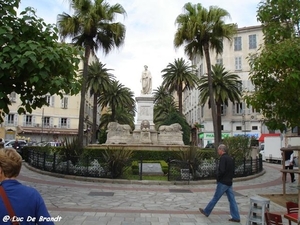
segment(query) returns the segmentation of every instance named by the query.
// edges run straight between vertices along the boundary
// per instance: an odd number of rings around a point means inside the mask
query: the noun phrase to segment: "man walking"
[[[235,200],[235,198],[232,187],[232,182],[234,175],[234,162],[232,158],[227,154],[227,150],[226,145],[222,144],[218,146],[218,153],[220,156],[217,178],[217,186],[215,192],[215,193],[212,199],[204,209],[200,208],[199,209],[201,213],[208,217],[217,203],[224,193],[226,193],[230,206],[230,213],[232,218],[228,221],[235,222],[240,222],[240,217],[237,204]]]

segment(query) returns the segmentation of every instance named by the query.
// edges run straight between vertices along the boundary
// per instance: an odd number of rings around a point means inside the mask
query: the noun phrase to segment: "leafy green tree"
[[[228,106],[228,99],[232,102],[240,102],[241,97],[241,92],[239,88],[242,84],[238,75],[225,70],[224,66],[220,65],[221,64],[217,64],[212,66],[212,85],[214,93],[213,93],[217,111],[217,131],[219,136],[221,136],[221,123],[222,125],[221,118],[221,111],[222,105]],[[207,103],[209,98],[209,90],[208,75],[206,74],[200,78],[199,85],[200,97],[199,102],[203,105]],[[208,107],[211,107],[210,103]]]
[[[88,71],[87,82],[87,86],[90,90],[90,94],[93,95],[93,116],[92,135],[93,133],[92,139],[92,143],[96,143],[97,125],[97,114],[98,96],[102,94],[107,90],[109,89],[111,84],[111,80],[114,79],[114,75],[113,75],[108,72],[112,69],[109,69],[105,68],[106,64],[102,64],[100,61],[96,61],[89,65]]]
[[[154,123],[157,130],[159,126],[163,124],[165,120],[169,117],[170,114],[174,112],[178,112],[178,108],[174,99],[174,98],[167,90],[162,84],[158,88],[153,91],[154,95]]]
[[[3,122],[3,116],[9,113],[9,105],[11,105],[9,95],[13,92],[18,94],[22,103],[18,110],[18,113],[32,112],[32,110],[47,105],[46,94],[63,96],[64,92],[71,95],[77,94],[80,89],[80,81],[76,74],[80,60],[80,50],[72,46],[58,42],[57,30],[53,25],[47,24],[41,19],[36,16],[35,11],[31,8],[27,8],[17,16],[17,11],[20,1],[16,0],[4,0],[0,2],[0,14],[1,16],[0,25],[0,107],[1,111],[0,122]]]
[[[122,108],[128,112],[129,113],[134,115],[135,109],[135,103],[134,96],[133,92],[118,81],[113,80],[111,86],[106,92],[101,95],[100,96],[98,100],[98,104],[100,104],[103,110],[106,106],[107,108],[108,106],[111,111],[111,121],[117,122],[117,109]]]
[[[211,69],[210,50],[214,51],[218,54],[223,53],[223,40],[226,39],[231,40],[236,32],[236,24],[225,24],[225,19],[231,16],[227,11],[221,8],[214,6],[209,7],[209,11],[199,3],[194,5],[191,3],[185,3],[184,8],[185,12],[176,18],[176,23],[178,27],[174,39],[174,46],[177,47],[184,45],[185,53],[192,59],[198,55],[205,56],[208,72],[207,70],[208,77],[210,101],[212,112],[212,118],[213,122],[215,143],[220,143],[221,139],[217,131],[217,114],[214,100],[213,91]]]
[[[249,61],[251,66],[250,79],[255,86],[255,92],[251,95],[247,97],[247,103],[252,105],[256,110],[261,112],[265,119],[265,124],[272,130],[280,129],[282,131],[289,127],[300,126],[300,118],[299,114],[300,108],[300,92],[299,88],[300,84],[300,60],[299,56],[300,52],[299,28],[300,18],[300,1],[292,1],[284,0],[280,1],[268,0],[261,3],[258,9],[257,18],[263,25],[264,43],[259,52],[251,57]]]
[[[162,75],[163,80],[163,84],[161,84],[171,92],[176,91],[178,96],[178,99],[179,111],[182,115],[182,93],[184,89],[189,89],[194,88],[197,84],[198,80],[194,66],[192,66],[182,58],[174,59],[174,63],[169,63],[166,68],[161,71],[161,72],[165,74]]]
[[[100,48],[106,55],[115,47],[119,47],[124,43],[125,35],[125,26],[121,23],[114,22],[116,19],[117,15],[126,15],[126,12],[120,4],[111,5],[105,1],[101,0],[70,0],[70,6],[74,12],[73,16],[66,13],[59,14],[57,23],[60,35],[64,39],[68,37],[72,38],[72,41],[75,45],[84,47],[85,51],[84,56],[83,74],[82,78],[81,95],[78,131],[79,142],[82,147],[83,143],[84,119],[84,113],[87,76],[88,72],[88,65],[90,54],[94,54]]]

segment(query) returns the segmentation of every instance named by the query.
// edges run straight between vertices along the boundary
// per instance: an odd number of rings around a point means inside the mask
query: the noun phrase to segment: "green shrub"
[[[62,148],[58,148],[56,147],[52,149],[54,151],[61,156],[62,156],[62,161],[66,161],[70,160],[74,166],[75,165],[76,165],[81,157],[83,152],[83,148],[80,147],[78,137],[74,137],[73,139],[64,138],[63,146]]]
[[[237,135],[239,136],[227,137],[223,140],[223,143],[227,146],[228,150],[228,154],[235,158],[236,159],[240,160],[245,158],[249,158],[251,154],[251,147],[250,145],[251,141],[249,137],[245,135]]]
[[[132,156],[132,152],[131,150],[117,149],[109,149],[109,148],[103,152],[103,156],[105,161],[105,165],[107,169],[111,175],[112,178],[117,178],[121,176],[125,170],[130,164]]]

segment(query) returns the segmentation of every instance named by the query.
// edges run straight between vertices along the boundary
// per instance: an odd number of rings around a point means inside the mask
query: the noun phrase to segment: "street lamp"
[[[246,128],[245,117],[245,113],[243,113],[242,116],[242,126],[244,129],[244,134],[246,137]]]

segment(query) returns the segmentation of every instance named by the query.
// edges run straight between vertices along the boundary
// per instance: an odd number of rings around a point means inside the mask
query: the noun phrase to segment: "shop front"
[[[202,132],[204,133],[199,133],[199,137],[201,145],[200,147],[204,147],[212,143],[214,143],[214,133],[210,132]],[[231,136],[229,132],[227,133],[228,132],[224,132],[221,134],[221,138],[223,139],[227,137],[230,137]]]

